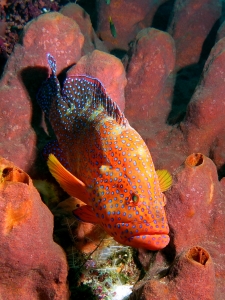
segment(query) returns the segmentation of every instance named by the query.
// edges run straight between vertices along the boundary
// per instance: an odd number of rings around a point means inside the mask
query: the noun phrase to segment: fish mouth
[[[168,235],[168,233],[166,230],[165,232],[161,231],[154,231],[150,232],[140,232],[132,234],[131,233],[129,238],[138,236],[142,237],[143,236],[149,237],[147,236],[154,236],[152,235],[157,236]]]
[[[136,223],[129,222],[125,222],[127,223],[117,223],[117,227],[120,226],[120,228],[124,228],[122,231],[122,235],[125,235],[130,237],[141,236],[164,235],[168,235],[169,231],[168,225],[167,228],[162,229],[162,228],[157,229],[153,228],[151,230],[150,226],[151,223],[148,223],[149,225],[146,225],[147,223],[135,222]],[[142,225],[145,228],[137,228]],[[135,228],[132,227],[135,225]]]
[[[144,236],[159,235],[167,235],[168,233],[167,231],[163,232],[164,231],[154,231],[150,232],[141,232],[133,234],[131,235],[134,236],[142,236],[146,235]]]
[[[117,227],[119,232],[114,237],[117,241],[123,244],[136,248],[144,248],[150,250],[159,250],[165,247],[169,243],[170,239],[168,234],[170,229],[164,224],[166,228],[156,228],[154,227],[150,228],[151,223],[131,222],[127,222],[125,223],[117,223]]]
[[[157,232],[157,234],[132,236],[127,238],[124,243],[127,245],[128,245],[135,248],[143,248],[154,251],[162,249],[168,245],[170,240],[170,239],[169,235],[165,234],[158,234]]]

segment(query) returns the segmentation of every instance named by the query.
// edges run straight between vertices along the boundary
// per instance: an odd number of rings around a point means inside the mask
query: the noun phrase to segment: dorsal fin
[[[47,116],[51,115],[51,107],[54,115],[54,110],[59,110],[62,121],[68,131],[72,130],[66,126],[71,123],[78,130],[82,130],[86,123],[95,120],[100,113],[103,112],[108,116],[114,118],[119,125],[126,126],[128,122],[118,105],[108,96],[105,89],[100,81],[96,78],[86,75],[68,76],[63,85],[62,92],[60,86],[59,81],[56,75],[56,62],[53,56],[49,54],[47,56],[48,62],[52,72],[50,76],[42,85],[37,95],[37,99],[39,104]],[[54,120],[57,116],[53,115],[52,117]]]
[[[64,83],[62,91],[62,95],[64,99],[67,103],[71,110],[75,112],[81,118],[84,114],[87,116],[92,117],[93,112],[101,112],[104,110],[107,115],[115,119],[117,123],[123,126],[127,125],[127,120],[117,104],[107,95],[105,89],[102,84],[98,79],[85,75],[81,75],[77,76],[71,76],[67,78]]]

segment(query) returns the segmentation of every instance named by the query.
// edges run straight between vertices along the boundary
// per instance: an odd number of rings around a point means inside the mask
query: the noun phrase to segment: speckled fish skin
[[[63,85],[62,92],[56,74],[56,64],[53,57],[48,54],[48,61],[53,74],[43,84],[38,94],[38,102],[49,119],[57,137],[58,142],[68,162],[71,173],[84,183],[89,194],[88,200],[85,201],[87,205],[83,206],[74,212],[81,220],[98,223],[119,243],[137,248],[141,247],[151,250],[158,250],[164,248],[169,242],[169,230],[164,209],[164,196],[160,189],[159,182],[148,148],[140,136],[129,124],[117,105],[107,96],[104,88],[98,80],[87,76],[75,76],[67,77]],[[89,210],[89,216],[84,216]]]

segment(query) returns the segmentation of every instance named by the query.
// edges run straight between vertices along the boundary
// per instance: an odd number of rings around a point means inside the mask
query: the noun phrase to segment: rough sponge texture
[[[142,28],[150,27],[153,21],[154,15],[161,4],[167,1],[165,0],[152,1],[146,0],[138,1],[138,3],[134,0],[109,1],[111,5],[107,5],[105,0],[97,0],[96,3],[97,8],[96,9],[98,18],[97,19],[97,33],[100,38],[104,41],[106,45],[109,50],[128,50],[129,44],[135,37]],[[115,38],[110,31],[109,17],[111,17],[115,27],[117,35]]]
[[[2,79],[0,83],[1,113],[0,124],[1,125],[0,140],[1,143],[0,154],[6,158],[11,160],[17,165],[26,171],[29,171],[34,163],[36,156],[36,136],[34,130],[34,126],[40,126],[40,117],[36,118],[33,112],[41,114],[36,102],[36,94],[41,83],[46,76],[47,71],[46,64],[46,55],[49,52],[57,58],[58,71],[76,62],[80,57],[84,39],[77,24],[73,20],[58,13],[48,13],[41,16],[28,23],[25,27],[22,41],[22,45],[16,45],[14,52],[10,57]]]
[[[131,50],[132,55],[129,58],[129,60],[126,65],[127,77],[128,82],[125,89],[126,101],[126,108],[125,113],[128,117],[129,121],[136,126],[139,132],[143,135],[144,134],[143,122],[147,125],[149,130],[153,124],[159,123],[164,124],[171,108],[171,102],[169,101],[171,92],[171,81],[169,77],[175,66],[175,51],[174,42],[170,35],[166,33],[153,28],[148,28],[140,31],[137,36]],[[138,126],[141,120],[142,125]]]
[[[140,299],[144,300],[161,299],[185,299],[189,300],[194,299],[206,299],[211,300],[218,299],[222,300],[225,291],[223,281],[224,281],[225,269],[221,256],[222,251],[225,247],[225,210],[224,187],[224,180],[219,182],[215,165],[210,159],[200,153],[194,153],[189,156],[177,171],[174,177],[174,184],[170,191],[166,193],[167,197],[166,211],[170,230],[171,243],[165,251],[168,258],[174,256],[173,262],[166,267],[166,263],[164,259],[156,258],[155,265],[144,279],[136,284],[133,295],[131,299]],[[142,264],[147,266],[145,257]],[[156,273],[158,277],[156,280]]]
[[[176,0],[174,5],[174,9],[173,18],[170,27],[167,31],[171,34],[175,41],[177,51],[177,55],[176,66],[179,69],[193,64],[198,63],[199,59],[204,47],[204,43],[206,39],[216,22],[220,18],[221,10],[221,5],[220,1],[214,0],[183,0],[185,1]]]
[[[60,13],[72,19],[78,24],[82,34],[84,35],[84,43],[82,49],[82,55],[83,55],[96,49],[106,52],[108,52],[108,50],[104,43],[97,36],[92,26],[91,20],[89,14],[82,8],[80,6],[73,3],[69,3],[69,4],[63,7],[60,11]]]
[[[68,268],[65,254],[61,247],[53,241],[53,217],[50,211],[43,203],[29,176],[23,171],[11,162],[0,157],[0,247],[1,251],[0,262],[1,269],[0,276],[0,298],[9,300],[52,299],[64,300],[69,299],[69,295],[67,283],[67,272]]]
[[[217,299],[215,295],[215,274],[213,262],[209,254],[203,247],[195,246],[181,253],[176,259],[171,267],[167,276],[159,280],[155,279],[150,280],[131,296],[129,300],[145,300],[143,299],[154,300],[183,299],[188,300],[199,299],[210,300]]]

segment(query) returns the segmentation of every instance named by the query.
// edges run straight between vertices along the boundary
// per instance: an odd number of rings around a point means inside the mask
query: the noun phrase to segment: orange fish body
[[[137,248],[145,248],[151,250],[158,250],[164,248],[169,242],[169,230],[164,209],[165,201],[162,192],[171,185],[171,176],[164,170],[160,175],[160,182],[154,167],[148,148],[138,133],[130,126],[117,105],[110,99],[99,81],[87,76],[71,76],[66,79],[61,93],[56,74],[56,66],[53,57],[48,55],[49,64],[52,70],[52,74],[43,85],[38,94],[38,101],[48,117],[56,134],[59,145],[66,158],[70,170],[68,171],[53,154],[49,156],[48,164],[50,171],[65,191],[86,203],[74,211],[74,215],[83,221],[100,224],[117,242]]]

